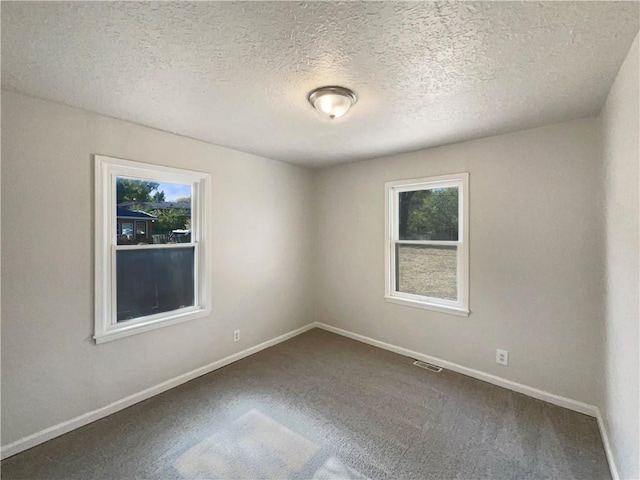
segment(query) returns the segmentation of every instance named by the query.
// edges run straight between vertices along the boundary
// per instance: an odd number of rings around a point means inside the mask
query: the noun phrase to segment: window
[[[385,299],[390,302],[464,316],[469,315],[468,304],[468,173],[457,174],[386,183],[386,286]]]
[[[96,155],[95,184],[95,290],[95,341],[100,343],[207,315],[211,310],[209,288],[208,245],[207,215],[209,174],[152,165]]]
[[[144,221],[136,221],[136,241],[141,241],[145,242],[149,240],[148,239],[146,232],[146,222]]]

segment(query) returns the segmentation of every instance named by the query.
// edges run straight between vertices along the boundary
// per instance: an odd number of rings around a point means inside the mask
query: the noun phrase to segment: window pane
[[[396,244],[396,287],[399,292],[450,300],[457,300],[457,246],[411,245]]]
[[[159,244],[191,242],[191,221],[192,185],[156,182],[149,180],[135,179],[123,177],[116,177],[116,205],[117,225],[121,227],[117,231],[117,244],[121,245],[130,244]],[[125,222],[131,223],[131,232],[125,231]],[[135,222],[135,233],[133,229],[133,222]]]
[[[117,236],[118,244],[134,244],[134,235],[133,228],[134,226],[133,222],[129,222],[123,221],[122,222],[118,221],[117,224]]]
[[[136,221],[135,223],[136,231],[135,236],[136,234],[136,242],[139,243],[146,243],[147,237],[147,222],[145,221]]]
[[[194,248],[189,246],[184,248],[149,249],[141,250],[121,250],[116,252],[117,282],[117,321],[120,322],[144,316],[156,314],[194,305]]]
[[[458,240],[458,186],[425,190],[418,190],[399,193],[399,240]]]

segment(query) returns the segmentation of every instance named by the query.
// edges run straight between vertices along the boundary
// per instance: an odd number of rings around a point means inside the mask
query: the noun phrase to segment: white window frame
[[[385,183],[385,298],[388,302],[462,316],[469,316],[469,173],[461,173],[389,182]],[[457,287],[458,297],[456,301],[419,295],[396,291],[396,247],[397,243],[411,245],[448,245],[457,246]],[[458,220],[459,224],[457,241],[404,240],[399,240],[399,194],[402,192],[432,189],[433,188],[458,187],[459,200],[458,205]]]
[[[210,237],[207,209],[210,204],[210,175],[205,173],[138,162],[100,155],[95,155],[95,321],[94,341],[98,344],[205,316],[211,314],[211,300],[210,283],[211,269],[209,264],[211,256],[207,250]],[[124,250],[157,249],[158,248],[194,248],[194,305],[167,312],[137,318],[123,322],[117,323],[117,292],[116,251]],[[190,243],[134,245],[117,245],[116,219],[116,177],[123,177],[161,182],[192,185],[192,203],[191,218],[192,234]]]

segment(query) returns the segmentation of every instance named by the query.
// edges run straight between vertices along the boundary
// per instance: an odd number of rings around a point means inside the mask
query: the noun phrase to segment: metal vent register
[[[417,360],[412,364],[419,367],[436,373],[440,373],[443,369],[440,367],[435,365],[420,361]]]

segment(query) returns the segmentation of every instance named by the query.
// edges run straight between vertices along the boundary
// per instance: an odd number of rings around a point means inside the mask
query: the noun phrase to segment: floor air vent
[[[415,360],[413,364],[414,365],[419,367],[436,373],[440,373],[443,369],[441,367],[431,364],[424,362]]]

